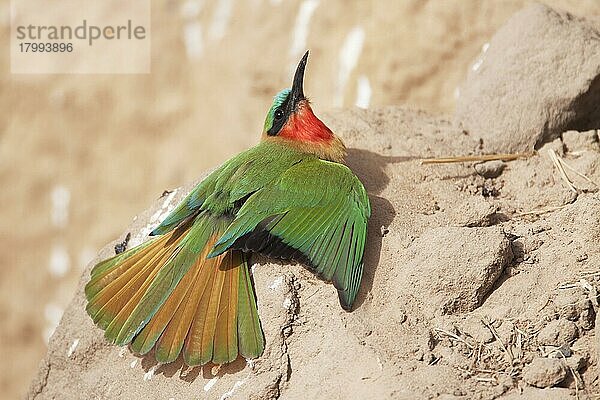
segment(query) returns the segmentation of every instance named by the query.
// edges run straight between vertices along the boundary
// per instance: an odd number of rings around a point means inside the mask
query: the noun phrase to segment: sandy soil
[[[395,107],[365,111],[340,111],[327,114],[324,119],[350,145],[348,163],[366,185],[373,207],[365,259],[365,277],[355,311],[348,313],[340,309],[335,288],[314,278],[304,267],[254,258],[253,274],[262,324],[267,343],[265,354],[251,364],[240,360],[215,372],[209,367],[186,368],[181,362],[157,366],[152,354],[140,358],[123,349],[108,344],[86,314],[83,288],[91,263],[83,274],[75,297],[50,342],[48,354],[29,392],[29,399],[124,398],[210,398],[303,399],[308,398],[489,399],[516,396],[522,389],[528,398],[593,398],[599,393],[593,292],[600,282],[598,240],[600,236],[600,196],[596,193],[573,194],[552,164],[547,151],[569,146],[571,150],[561,154],[569,165],[594,180],[600,180],[600,149],[597,132],[591,150],[575,139],[587,134],[568,135],[542,148],[537,156],[508,163],[497,178],[484,178],[470,164],[441,166],[421,165],[418,155],[478,152],[479,137],[467,135],[444,120],[419,112]],[[192,188],[190,184],[168,197],[159,200],[126,230],[136,242]],[[98,259],[114,254],[114,241],[104,248]],[[559,386],[542,390],[528,385],[552,386],[544,382],[559,382]],[[586,181],[575,181],[580,189],[591,189]],[[562,357],[549,357],[562,345]],[[551,363],[546,370],[535,366],[539,362]]]
[[[7,51],[1,53],[0,169],[2,213],[0,259],[3,271],[0,275],[0,352],[7,358],[0,371],[0,391],[10,398],[23,394],[46,349],[46,343],[74,291],[83,268],[103,244],[117,237],[133,216],[166,190],[193,180],[203,171],[256,142],[272,94],[288,84],[290,67],[299,55],[289,53],[301,1],[242,1],[234,4],[224,37],[209,37],[218,2],[208,2],[195,13],[189,11],[190,7],[177,2],[153,2],[152,74],[136,76],[11,76]],[[348,4],[340,0],[321,2],[312,16],[306,45],[312,52],[306,87],[318,110],[339,106],[351,107],[356,103],[359,83],[368,79],[372,92],[368,102],[370,107],[406,103],[435,112],[452,112],[455,90],[481,47],[511,14],[522,7],[525,1],[486,2],[472,1],[436,2],[407,1]],[[358,61],[345,80],[339,71],[346,67],[339,54],[351,32],[355,44],[362,31],[365,39]],[[205,36],[204,51],[199,58],[189,56],[183,33],[187,25],[200,23]],[[597,2],[558,0],[545,2],[584,15],[600,15]],[[5,0],[0,7],[0,34],[5,44],[9,37],[9,3]],[[430,206],[414,197],[397,202],[400,209],[420,210]],[[410,156],[437,153],[436,146],[428,143]],[[520,211],[539,204],[520,204]],[[364,93],[359,102],[366,106]]]

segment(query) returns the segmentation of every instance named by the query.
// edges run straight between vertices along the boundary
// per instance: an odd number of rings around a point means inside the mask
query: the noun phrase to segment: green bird
[[[319,277],[335,285],[342,308],[350,311],[360,286],[363,270],[363,258],[370,205],[364,186],[343,162],[345,148],[342,142],[313,112],[303,90],[303,78],[308,55],[307,51],[296,69],[292,87],[277,94],[267,114],[260,143],[230,159],[201,182],[151,234],[151,238],[140,245],[97,264],[91,271],[91,277],[85,288],[87,311],[95,323],[104,330],[107,340],[118,345],[130,344],[134,353],[145,354],[154,348],[156,360],[162,363],[174,362],[181,353],[187,366],[231,363],[240,355],[248,359],[257,358],[263,353],[265,342],[260,323],[248,259],[251,253],[302,263]]]

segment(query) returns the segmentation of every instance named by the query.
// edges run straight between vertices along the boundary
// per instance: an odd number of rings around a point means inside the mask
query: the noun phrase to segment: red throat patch
[[[307,100],[303,100],[298,106],[298,110],[292,114],[281,130],[278,136],[288,139],[312,143],[325,144],[331,141],[334,137],[332,131],[320,120],[315,116]]]

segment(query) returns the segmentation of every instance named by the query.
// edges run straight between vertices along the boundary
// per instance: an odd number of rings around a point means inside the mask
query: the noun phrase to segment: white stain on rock
[[[193,0],[188,0],[183,3],[180,9],[181,15],[183,18],[190,19],[197,18],[200,13],[203,7],[203,1]]]
[[[283,282],[284,277],[282,276],[278,276],[269,286],[269,288],[272,290],[276,290],[280,287]]]
[[[67,353],[67,357],[70,357],[75,351],[79,343],[80,339],[75,339],[69,348]]]
[[[209,40],[217,41],[221,39],[225,36],[231,15],[233,8],[233,0],[219,0],[216,6],[215,10],[209,30],[208,34]]]
[[[290,49],[290,57],[295,60],[298,56],[306,50],[306,45],[309,32],[310,21],[320,2],[319,0],[305,0],[301,3],[293,31],[292,42]],[[294,68],[295,64],[291,67]]]
[[[218,380],[218,378],[219,377],[215,376],[207,382],[204,386],[204,391],[207,392],[215,385]]]
[[[288,309],[290,309],[292,305],[292,302],[290,298],[285,298],[283,302],[283,308]]]
[[[149,371],[144,374],[143,380],[146,381],[151,380],[154,374],[156,367],[157,366],[153,366]]]
[[[247,378],[245,379],[240,381],[236,381],[233,387],[227,392],[223,394],[220,398],[220,400],[224,400],[232,397],[237,389],[242,386],[245,382]]]
[[[189,59],[195,60],[199,59],[202,55],[204,48],[202,29],[200,22],[195,21],[184,24],[183,37],[187,55]]]
[[[44,314],[46,320],[46,324],[43,330],[43,336],[46,343],[47,343],[54,332],[60,321],[64,312],[64,309],[57,305],[52,303],[45,305]]]
[[[367,76],[362,75],[358,78],[357,85],[357,96],[356,100],[355,105],[360,108],[367,109],[369,106],[372,93],[371,85]]]
[[[48,267],[49,271],[51,275],[58,278],[62,277],[66,275],[70,268],[70,258],[67,250],[64,244],[57,243],[53,245],[51,250]]]
[[[480,67],[483,62],[483,58],[481,57],[477,59],[472,66],[472,70],[475,71],[477,71]]]
[[[485,43],[482,47],[481,53],[479,55],[471,67],[473,71],[475,71],[479,70],[479,69],[483,63],[485,56],[485,54],[489,48],[489,43]]]
[[[68,223],[69,217],[69,207],[71,195],[70,191],[65,186],[61,185],[56,185],[53,189],[51,193],[51,201],[52,205],[51,212],[51,220],[53,225],[58,228],[65,228]]]
[[[166,197],[161,206],[151,217],[148,224],[141,230],[139,234],[131,238],[129,244],[129,248],[135,247],[142,243],[146,240],[148,236],[156,227],[161,222],[172,212],[176,205],[177,204],[171,204],[174,198],[177,191],[177,188],[170,193]]]
[[[171,204],[177,192],[177,189],[176,189],[172,191],[166,196],[164,201],[161,207],[161,212],[159,215],[158,219],[161,223],[175,207],[175,204]],[[153,222],[155,221],[150,221]]]
[[[334,96],[334,104],[337,108],[343,106],[344,102],[344,94],[346,86],[351,74],[355,67],[360,57],[365,39],[365,34],[364,29],[360,26],[356,26],[347,34],[339,54],[339,67],[337,81]]]

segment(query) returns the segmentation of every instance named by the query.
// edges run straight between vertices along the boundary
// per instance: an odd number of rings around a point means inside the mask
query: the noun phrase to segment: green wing
[[[291,166],[303,160],[308,155],[271,143],[264,142],[232,158],[214,171],[192,190],[188,196],[181,202],[150,235],[160,235],[168,233],[187,219],[193,217],[203,210],[209,210],[213,215],[235,214],[243,199],[278,178],[281,170],[285,170]]]
[[[362,184],[346,166],[313,158],[302,160],[285,171],[280,177],[253,193],[238,211],[233,221],[215,245],[209,257],[216,256],[231,248],[257,252],[268,256],[300,261],[324,280],[333,282],[338,291],[340,302],[344,309],[350,310],[359,289],[363,268],[363,256],[366,237],[367,220],[370,215],[370,206],[367,194]]]

